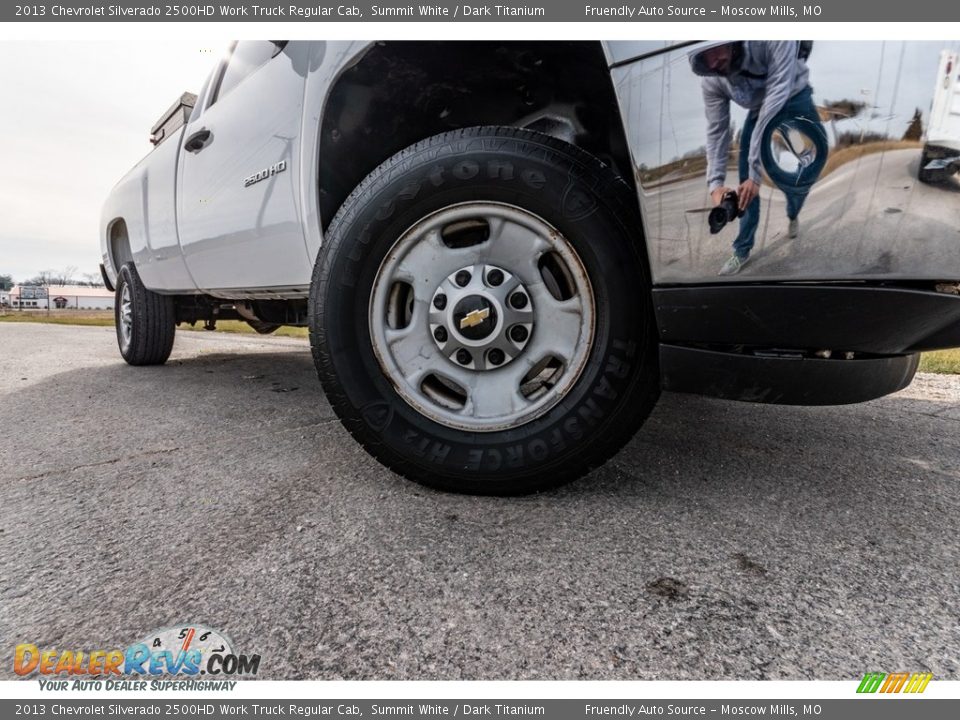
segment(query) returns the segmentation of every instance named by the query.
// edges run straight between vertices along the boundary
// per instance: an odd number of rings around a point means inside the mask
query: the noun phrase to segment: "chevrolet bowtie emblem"
[[[474,310],[468,313],[460,320],[459,325],[460,329],[464,329],[481,324],[490,314],[490,308],[484,308],[482,309]]]

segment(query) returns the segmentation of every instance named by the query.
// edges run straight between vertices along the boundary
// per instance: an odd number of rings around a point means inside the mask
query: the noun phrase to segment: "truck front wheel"
[[[483,127],[451,132],[425,140],[388,159],[356,188],[331,223],[313,272],[310,333],[315,362],[327,396],[346,428],[381,462],[408,478],[443,490],[490,494],[528,493],[569,481],[605,461],[628,440],[652,409],[660,388],[649,282],[635,198],[625,184],[595,157],[546,135],[511,128]]]
[[[132,365],[157,365],[165,363],[172,350],[176,326],[174,305],[171,297],[152,292],[144,286],[133,263],[129,261],[120,268],[117,279],[115,299],[115,319],[117,338],[121,354],[125,361]]]

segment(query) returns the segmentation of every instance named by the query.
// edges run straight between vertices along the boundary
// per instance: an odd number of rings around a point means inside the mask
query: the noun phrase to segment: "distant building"
[[[114,293],[103,287],[90,287],[70,285],[60,286],[22,286],[18,285],[9,291],[9,304],[11,308],[27,310],[37,309],[86,310],[109,310],[114,308]]]

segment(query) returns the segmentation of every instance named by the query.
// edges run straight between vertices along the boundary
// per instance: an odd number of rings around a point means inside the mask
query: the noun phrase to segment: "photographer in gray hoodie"
[[[727,41],[696,50],[689,58],[693,71],[700,76],[707,120],[707,180],[713,205],[719,205],[725,194],[734,190],[725,185],[731,136],[730,119],[730,101],[749,111],[740,135],[738,204],[741,214],[739,232],[733,243],[734,255],[720,268],[719,275],[737,274],[747,260],[753,247],[760,216],[760,189],[763,175],[762,162],[762,144],[768,128],[789,124],[804,123],[807,134],[813,134],[820,151],[808,166],[802,157],[795,183],[790,186],[778,185],[786,196],[790,238],[799,236],[798,216],[811,186],[816,179],[826,159],[826,134],[813,101],[806,61],[811,45],[797,41]]]

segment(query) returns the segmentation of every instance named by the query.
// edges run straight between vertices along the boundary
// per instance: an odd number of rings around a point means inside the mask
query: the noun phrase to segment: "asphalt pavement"
[[[932,671],[936,679],[960,679],[960,377],[920,376],[900,394],[858,406],[805,408],[751,405],[666,394],[645,426],[611,463],[558,491],[517,499],[479,498],[441,494],[400,479],[368,456],[339,425],[319,387],[305,341],[179,331],[173,357],[164,368],[128,368],[117,354],[113,329],[0,323],[0,678],[11,678],[13,645],[85,649],[124,647],[158,627],[197,622],[221,630],[240,652],[261,654],[260,677],[278,679],[855,679],[867,671]]]

